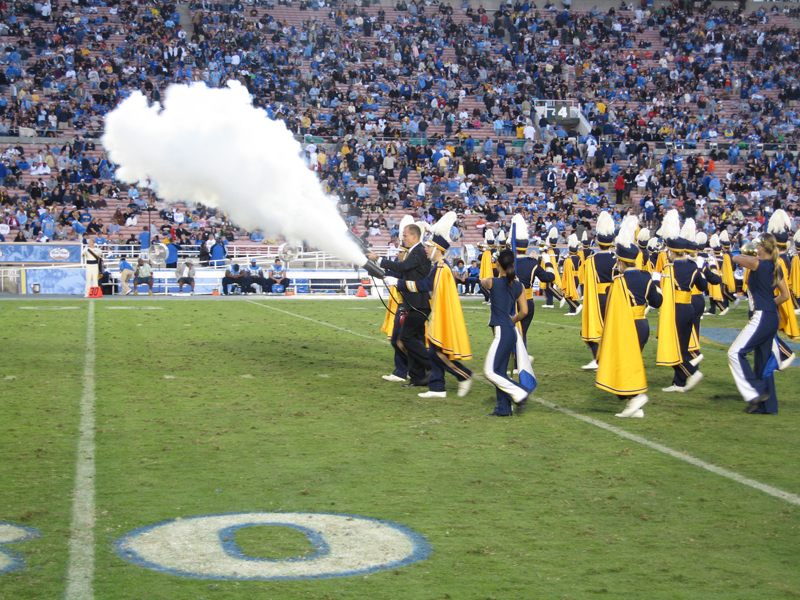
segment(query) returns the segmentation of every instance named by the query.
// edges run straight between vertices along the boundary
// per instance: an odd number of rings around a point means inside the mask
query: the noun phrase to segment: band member
[[[645,416],[642,408],[648,401],[646,375],[641,351],[649,338],[649,324],[644,312],[647,305],[659,308],[663,301],[657,282],[652,280],[651,275],[635,266],[641,250],[634,241],[639,218],[630,216],[624,219],[617,238],[616,253],[620,275],[615,276],[608,296],[605,323],[598,353],[598,369],[596,377],[596,386],[617,395],[620,399],[628,401],[625,409],[615,416],[624,418]],[[641,349],[638,353],[632,349],[637,346]]]
[[[429,382],[429,391],[417,394],[423,398],[446,398],[445,372],[451,373],[458,380],[458,397],[466,396],[472,385],[472,372],[459,361],[472,359],[471,350],[457,288],[451,269],[444,256],[450,245],[449,233],[457,218],[455,212],[448,212],[435,224],[431,227],[432,236],[426,244],[427,254],[433,264],[428,276],[418,281],[397,280],[388,276],[385,281],[390,285],[395,285],[405,298],[407,292],[431,292],[431,317],[427,330],[427,338],[429,345],[429,359],[431,371]]]
[[[564,263],[562,282],[562,290],[564,298],[569,305],[569,310],[567,316],[580,314],[583,309],[583,305],[581,304],[579,275],[581,263],[579,254],[580,246],[580,242],[575,234],[571,234],[568,239],[568,248],[569,254]]]
[[[736,308],[741,300],[741,297],[737,295],[737,287],[732,264],[731,244],[727,230],[723,230],[719,237],[722,248],[722,265],[721,274],[722,280],[723,306],[727,311],[730,301],[734,303],[731,308]]]
[[[787,252],[787,247],[791,230],[791,220],[783,209],[777,209],[769,219],[767,231],[774,236],[779,254],[783,280],[787,282],[791,280],[791,259]],[[780,319],[779,330],[785,334],[789,339],[795,341],[800,339],[800,330],[795,312],[795,306],[790,295],[789,301],[779,305],[778,310]],[[777,338],[780,351],[779,368],[782,372],[794,362],[795,354],[784,340]]]
[[[793,240],[795,248],[794,256],[792,259],[790,273],[790,290],[794,298],[795,314],[800,314],[800,285],[800,229],[795,234]]]
[[[545,251],[550,255],[550,263],[553,265],[555,278],[553,282],[545,283],[543,285],[546,297],[546,301],[543,308],[554,308],[554,298],[559,300],[559,306],[563,307],[565,300],[562,291],[562,282],[558,267],[558,254],[557,249],[558,231],[554,226],[549,230],[547,238],[548,247]]]
[[[720,316],[724,316],[729,309],[723,295],[723,285],[721,282],[721,271],[717,256],[721,256],[722,247],[717,234],[713,234],[708,241],[708,247],[705,252],[701,251],[699,255],[708,261],[710,272],[714,274],[715,278],[709,278],[709,291],[710,305],[708,313],[712,315],[716,314],[716,310],[720,309]],[[720,283],[716,284],[711,283],[712,279],[715,280],[720,277]],[[698,240],[698,247],[700,245]]]
[[[779,250],[774,235],[766,233],[756,243],[755,256],[742,254],[733,258],[733,263],[741,265],[750,271],[747,294],[751,311],[751,319],[728,350],[729,365],[739,392],[747,403],[746,413],[774,414],[779,411],[773,375],[777,364],[775,343],[780,320],[777,308],[788,302],[790,295],[782,271]],[[754,352],[754,364],[752,368],[745,356]]]
[[[585,260],[583,264],[584,296],[584,307],[582,315],[581,337],[587,344],[592,354],[592,361],[586,365],[582,366],[582,370],[597,370],[597,353],[599,342],[602,337],[603,325],[608,290],[611,285],[616,258],[611,249],[614,242],[615,227],[612,217],[604,210],[598,216],[596,226],[596,238],[599,248],[597,252]]]
[[[515,254],[510,250],[504,250],[499,253],[497,263],[500,276],[482,281],[483,286],[490,290],[491,304],[491,314],[489,326],[493,328],[494,337],[485,361],[484,372],[487,378],[495,385],[497,403],[493,412],[487,415],[501,417],[512,416],[512,405],[519,411],[537,384],[522,341],[521,333],[515,325],[525,318],[527,311],[527,301],[523,284],[516,279],[515,264]],[[516,350],[520,370],[520,384],[508,377],[507,370],[512,352]]]
[[[647,266],[649,264],[650,254],[647,248],[650,238],[649,229],[643,228],[637,233],[637,245],[639,249],[639,253],[637,257],[636,268],[640,270],[647,270],[646,264]]]
[[[657,364],[663,366],[672,366],[674,370],[673,384],[661,390],[665,392],[687,392],[694,388],[704,376],[693,363],[689,351],[693,330],[694,309],[691,303],[691,290],[695,285],[702,291],[707,291],[707,282],[695,263],[687,259],[684,254],[688,240],[684,238],[680,228],[680,219],[677,210],[671,210],[666,214],[661,230],[668,252],[668,262],[664,267],[662,273],[654,273],[654,277],[661,282],[663,297],[662,305],[659,312]]]
[[[486,247],[481,256],[479,279],[483,280],[494,276],[493,261],[493,256],[495,245],[495,238],[493,230],[487,228],[484,233],[484,242]],[[489,305],[489,292],[478,285],[484,299],[483,304]]]
[[[651,273],[656,272],[656,264],[659,257],[661,253],[659,249],[659,242],[657,237],[652,237],[648,242],[647,248],[649,253],[649,258],[648,263],[644,266],[644,270],[646,270]]]
[[[549,254],[544,254],[539,258],[526,255],[529,244],[528,235],[528,228],[522,215],[517,214],[512,219],[512,228],[514,232],[514,242],[516,254],[516,265],[515,270],[517,277],[524,286],[527,303],[527,314],[520,322],[524,342],[528,348],[528,331],[534,314],[535,306],[533,299],[533,284],[535,279],[539,279],[540,283],[551,283],[555,278],[553,265],[549,261]]]

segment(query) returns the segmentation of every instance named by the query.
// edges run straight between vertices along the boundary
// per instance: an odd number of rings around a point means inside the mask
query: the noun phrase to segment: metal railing
[[[20,268],[2,268],[0,271],[0,292],[8,292],[14,294],[19,293],[20,275]]]

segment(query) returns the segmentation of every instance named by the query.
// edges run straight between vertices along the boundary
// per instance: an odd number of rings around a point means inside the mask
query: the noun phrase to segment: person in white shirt
[[[176,269],[175,274],[179,287],[179,293],[182,293],[182,287],[189,284],[192,296],[194,293],[196,272],[192,260],[187,260],[183,265],[179,265]]]

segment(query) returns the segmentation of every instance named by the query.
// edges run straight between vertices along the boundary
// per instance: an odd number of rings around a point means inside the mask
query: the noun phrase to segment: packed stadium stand
[[[170,83],[202,82],[216,88],[233,79],[241,81],[271,118],[283,120],[304,147],[304,159],[330,195],[335,195],[352,231],[376,247],[389,244],[404,213],[429,222],[451,208],[459,213],[457,243],[478,244],[487,229],[506,229],[514,212],[523,212],[535,240],[557,226],[562,244],[571,231],[590,230],[597,210],[608,208],[617,221],[631,209],[655,226],[669,207],[696,218],[708,233],[726,228],[734,237],[757,228],[777,200],[793,217],[799,217],[797,160],[800,32],[795,5],[764,3],[744,12],[740,3],[631,4],[590,11],[520,2],[489,9],[474,4],[311,0],[181,4],[84,0],[69,2],[6,3],[0,21],[0,116],[2,232],[6,241],[78,239],[94,232],[106,246],[133,244],[144,226],[192,248],[215,235],[233,244],[278,243],[228,222],[226,216],[200,206],[168,206],[149,191],[119,185],[101,143],[104,116],[135,89],[157,103]]]

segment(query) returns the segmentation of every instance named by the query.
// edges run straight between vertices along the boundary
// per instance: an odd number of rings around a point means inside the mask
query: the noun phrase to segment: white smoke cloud
[[[162,105],[149,105],[145,96],[136,91],[107,116],[102,140],[111,160],[119,166],[115,177],[122,182],[135,183],[150,180],[154,189],[167,202],[191,201],[222,209],[233,222],[250,230],[260,228],[269,236],[279,236],[291,241],[304,240],[349,262],[362,265],[366,259],[355,242],[347,236],[347,226],[331,200],[324,193],[317,178],[300,157],[301,147],[281,121],[270,120],[264,111],[253,107],[247,89],[237,82],[229,82],[226,89],[211,89],[202,84],[169,86]]]

